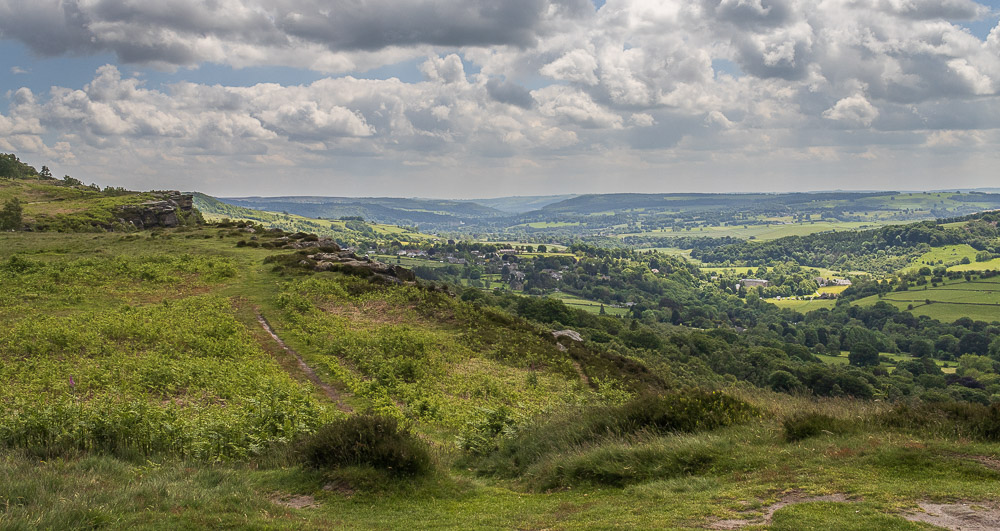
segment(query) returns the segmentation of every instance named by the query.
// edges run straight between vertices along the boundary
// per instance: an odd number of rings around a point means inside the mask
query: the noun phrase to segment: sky
[[[30,164],[98,184],[131,188],[195,190],[221,196],[274,195],[380,196],[465,198],[574,193],[645,192],[768,192],[825,190],[909,190],[1000,186],[1000,0],[371,0],[0,0],[0,152],[13,152]]]

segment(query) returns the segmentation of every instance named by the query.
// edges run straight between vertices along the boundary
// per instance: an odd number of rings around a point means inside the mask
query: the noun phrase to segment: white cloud
[[[827,119],[840,122],[850,127],[869,127],[878,115],[878,110],[866,99],[864,95],[857,94],[852,96],[841,99],[831,108],[823,112],[822,116]]]
[[[597,67],[597,62],[593,55],[582,49],[576,49],[568,52],[559,58],[547,64],[540,69],[540,73],[558,80],[571,81],[591,85],[599,83],[595,71]]]

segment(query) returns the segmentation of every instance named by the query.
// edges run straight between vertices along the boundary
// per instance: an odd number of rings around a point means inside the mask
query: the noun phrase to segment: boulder
[[[567,329],[568,330],[554,331],[553,330],[552,334],[557,340],[562,337],[566,337],[573,341],[582,342],[583,340],[582,336],[576,331]]]
[[[119,221],[124,224],[130,224],[139,229],[144,229],[156,227],[176,227],[181,223],[178,214],[186,214],[191,212],[193,208],[193,196],[172,191],[170,192],[155,192],[151,193],[158,199],[144,202],[140,204],[122,205],[118,207]]]

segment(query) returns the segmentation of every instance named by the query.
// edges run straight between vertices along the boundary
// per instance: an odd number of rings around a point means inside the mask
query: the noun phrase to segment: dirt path
[[[708,529],[725,530],[735,530],[749,526],[770,525],[775,512],[782,508],[796,504],[818,502],[831,502],[848,503],[852,501],[842,494],[836,494],[821,496],[806,496],[800,493],[791,493],[775,503],[761,509],[762,513],[748,519],[731,519],[714,521],[708,525]]]
[[[590,387],[590,380],[584,371],[580,363],[574,360],[572,363],[582,382],[586,386]]]
[[[903,517],[910,521],[926,523],[956,531],[986,531],[1000,529],[1000,508],[993,504],[972,502],[943,504],[924,502],[917,504],[923,512],[906,513]]]
[[[343,394],[330,385],[322,381],[316,373],[297,352],[287,346],[284,342],[275,332],[264,317],[259,312],[256,317],[264,331],[285,351],[293,356],[297,361],[298,365],[301,370],[313,384],[317,386],[331,401],[335,403],[340,410],[347,412],[353,411],[353,408],[343,402]]]

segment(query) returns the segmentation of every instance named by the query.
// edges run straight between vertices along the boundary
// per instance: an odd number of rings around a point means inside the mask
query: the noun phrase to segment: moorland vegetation
[[[946,322],[917,315],[871,293],[861,277],[831,308],[804,314],[770,304],[757,289],[734,290],[679,256],[583,245],[509,253],[485,242],[407,241],[371,225],[368,238],[337,241],[240,219],[151,229],[52,224],[0,235],[0,528],[149,527],[354,528],[422,526],[461,528],[637,527],[690,528],[752,524],[774,528],[925,529],[907,518],[924,502],[977,504],[987,512],[998,495],[1000,440],[1000,322],[967,318]],[[365,259],[363,252],[416,247],[433,251],[446,265],[421,257],[438,277],[413,281]],[[621,316],[570,307],[548,294],[556,289],[622,307]],[[787,258],[762,273],[808,278],[814,271]],[[321,267],[323,254],[351,255],[349,267]],[[86,195],[76,205],[101,211],[106,196]],[[18,198],[32,192],[18,183],[0,188]],[[900,285],[903,280],[872,277],[871,286]],[[966,282],[965,277],[932,279],[928,283]]]

